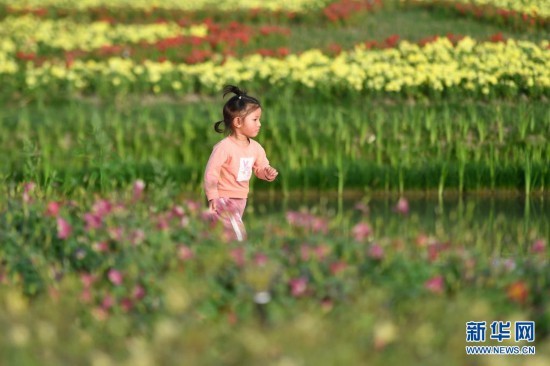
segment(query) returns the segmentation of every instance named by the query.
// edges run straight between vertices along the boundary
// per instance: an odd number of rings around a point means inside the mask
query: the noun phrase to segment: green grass
[[[294,190],[340,191],[351,188],[377,191],[438,190],[441,195],[448,189],[462,191],[509,189],[529,193],[545,193],[550,179],[547,137],[550,133],[550,113],[546,102],[519,103],[515,105],[500,102],[484,103],[454,103],[412,104],[339,98],[329,103],[297,98],[277,99],[269,97],[264,102],[263,129],[257,139],[265,148],[273,166],[280,170],[280,178],[272,185],[257,181],[256,188],[282,190],[287,193]],[[141,105],[128,103],[124,105],[103,104],[99,107],[82,101],[54,106],[9,108],[0,113],[0,125],[4,133],[0,139],[0,152],[5,159],[1,171],[6,182],[15,182],[32,180],[71,191],[82,185],[103,191],[118,187],[140,177],[148,181],[183,184],[182,188],[194,192],[200,191],[203,170],[213,145],[223,137],[213,131],[213,122],[219,119],[222,101],[205,100],[198,103]]]

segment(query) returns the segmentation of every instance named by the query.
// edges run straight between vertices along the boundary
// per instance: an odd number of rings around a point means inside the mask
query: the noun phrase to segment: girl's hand
[[[216,213],[217,212],[217,208],[216,201],[217,200],[213,199],[209,201],[209,208],[212,213]]]
[[[269,166],[265,168],[265,175],[267,179],[267,180],[271,181],[273,180],[277,177],[278,173],[278,171],[274,168],[270,166]]]

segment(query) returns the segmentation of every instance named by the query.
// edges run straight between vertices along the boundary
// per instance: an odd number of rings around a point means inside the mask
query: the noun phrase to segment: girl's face
[[[244,117],[239,117],[234,120],[235,133],[243,135],[249,138],[252,138],[257,136],[260,130],[261,124],[260,120],[262,112],[261,108],[259,107]]]

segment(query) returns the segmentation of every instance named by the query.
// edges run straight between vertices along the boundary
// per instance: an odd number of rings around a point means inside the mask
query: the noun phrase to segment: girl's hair
[[[223,110],[223,120],[215,123],[214,128],[217,133],[230,133],[233,129],[233,120],[237,117],[245,117],[253,111],[261,107],[260,101],[252,96],[247,95],[246,91],[232,85],[226,85],[223,89],[223,97],[230,93],[236,94],[225,103]],[[221,124],[225,124],[223,128],[221,128]]]

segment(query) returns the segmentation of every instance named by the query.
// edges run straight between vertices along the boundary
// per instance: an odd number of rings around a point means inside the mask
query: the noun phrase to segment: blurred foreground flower
[[[532,245],[530,249],[531,249],[531,252],[536,253],[544,253],[546,249],[546,243],[544,239],[537,239]]]
[[[292,296],[297,297],[302,296],[306,293],[307,287],[307,278],[303,277],[299,277],[299,278],[290,279],[289,284]]]
[[[374,345],[375,349],[380,350],[397,339],[398,331],[397,327],[391,321],[387,321],[382,323],[375,326],[374,331]]]
[[[146,291],[144,287],[138,284],[138,285],[135,286],[132,293],[133,297],[137,300],[140,300],[145,297],[146,293]]]
[[[440,275],[432,277],[425,282],[424,287],[429,291],[433,293],[439,294],[443,293],[444,287],[444,280],[443,276]]]
[[[61,239],[66,239],[70,236],[72,229],[69,223],[64,219],[58,216],[57,221],[57,230],[58,238]]]
[[[268,261],[268,256],[263,253],[256,253],[254,257],[254,263],[258,266],[265,266]]]
[[[353,207],[357,210],[361,212],[365,215],[368,215],[370,210],[369,209],[368,205],[365,204],[361,202],[359,202]]]
[[[239,248],[235,248],[230,251],[230,256],[233,260],[237,266],[242,267],[245,263],[245,251],[243,247],[237,247]]]
[[[100,199],[95,202],[92,207],[92,213],[100,217],[101,218],[107,215],[112,211],[113,207],[113,206],[109,200],[105,199]]]
[[[364,222],[362,222],[355,225],[352,230],[353,235],[356,241],[362,241],[367,238],[372,234],[372,230],[369,224]]]
[[[525,303],[529,295],[529,291],[527,286],[524,281],[519,280],[514,282],[507,287],[507,295],[510,300],[517,303],[521,304]]]
[[[57,217],[59,213],[60,208],[60,204],[57,202],[53,201],[48,203],[45,214],[47,216],[53,217]]]
[[[178,258],[183,261],[186,261],[192,259],[194,256],[192,249],[187,246],[182,244],[178,248]]]
[[[108,277],[111,282],[115,285],[121,285],[123,281],[123,276],[121,272],[115,269],[110,269],[108,273]]]
[[[394,209],[395,209],[396,212],[403,215],[407,215],[409,212],[409,204],[407,199],[403,197],[401,197],[398,201]]]
[[[84,216],[84,220],[86,224],[85,226],[85,230],[88,231],[100,228],[102,225],[102,220],[100,216],[93,213],[85,213]]]
[[[133,187],[133,200],[136,201],[142,198],[142,195],[145,187],[145,183],[143,180],[139,179],[135,181]]]
[[[31,194],[34,190],[36,186],[37,185],[33,182],[29,182],[24,185],[23,200],[25,203],[29,203],[32,201]]]
[[[373,243],[369,248],[367,253],[368,257],[369,257],[376,260],[382,260],[384,256],[384,250],[379,244]]]

